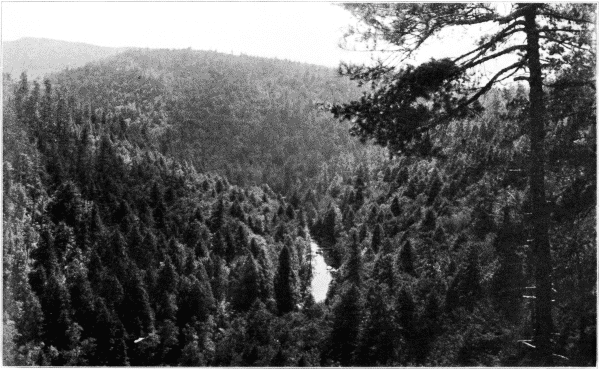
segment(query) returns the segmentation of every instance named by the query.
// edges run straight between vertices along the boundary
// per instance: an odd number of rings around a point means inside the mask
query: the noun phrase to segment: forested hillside
[[[97,124],[90,118],[78,121],[72,118],[85,114],[53,91],[51,83],[45,82],[45,92],[30,91],[25,76],[16,86],[9,79],[5,85],[4,138],[4,363],[18,365],[253,365],[318,363],[318,346],[324,334],[320,329],[324,308],[315,305],[307,291],[310,280],[306,257],[309,239],[305,215],[297,199],[291,202],[274,193],[268,186],[240,188],[221,176],[197,173],[191,166],[169,159],[155,151],[140,149],[110,134],[111,127]]]
[[[542,90],[535,84],[533,47],[507,49],[520,53],[518,70],[528,72],[503,84],[482,84],[464,72],[503,41],[503,33],[483,39],[470,62],[431,60],[420,66],[341,66],[339,78],[329,69],[292,62],[187,50],[132,50],[81,68],[63,71],[44,81],[5,77],[3,87],[3,365],[88,366],[593,366],[597,364],[596,105],[595,56],[589,29],[581,27],[570,50],[539,46],[545,63]],[[356,17],[373,27],[398,27],[365,34],[398,43],[406,31],[410,36],[452,23],[493,21],[532,34],[531,19],[569,18],[573,22],[587,22],[596,6],[515,5],[510,16],[498,16],[487,4],[347,4]],[[311,291],[316,242],[333,277],[325,300],[316,303]],[[543,114],[541,138],[531,128],[537,122],[532,106]],[[535,193],[540,164],[542,172],[542,198]],[[542,233],[548,237],[548,257],[537,239]],[[532,154],[537,139],[543,144],[540,159]],[[540,278],[540,267],[547,256],[550,270]],[[548,282],[550,305],[540,304]],[[375,22],[390,16],[398,23]]]
[[[112,133],[139,146],[158,150],[163,154],[182,161],[188,161],[201,171],[217,171],[239,185],[268,183],[274,190],[285,193],[298,182],[314,176],[324,162],[346,153],[359,154],[365,151],[347,135],[347,123],[338,123],[318,109],[317,104],[326,101],[341,101],[359,96],[359,90],[347,79],[340,79],[332,69],[286,61],[191,50],[133,50],[118,55],[108,60],[59,74],[52,80],[78,97],[104,125],[113,126]]]

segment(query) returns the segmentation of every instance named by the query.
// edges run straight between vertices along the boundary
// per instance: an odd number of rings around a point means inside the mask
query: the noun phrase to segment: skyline
[[[345,30],[356,21],[350,13],[336,4],[321,2],[283,3],[279,2],[257,3],[243,2],[239,3],[111,2],[46,2],[42,3],[20,2],[3,2],[2,7],[2,41],[12,41],[26,37],[51,39],[111,47],[153,48],[209,50],[233,54],[282,59],[336,68],[341,61],[359,64],[372,62],[374,56],[385,60],[389,54],[344,50],[339,46]],[[468,47],[463,31],[455,30],[452,43],[446,40],[443,47],[449,55]],[[428,48],[408,62],[422,62],[439,53],[440,44],[433,39]]]
[[[221,52],[291,60],[332,67],[337,66],[340,60],[368,62],[368,53],[344,51],[337,47],[343,33],[343,28],[348,26],[352,20],[350,13],[333,4],[325,3],[177,3],[170,2],[150,3],[64,3],[60,2],[34,3],[2,3],[2,41],[13,41],[24,37],[45,38],[112,47],[157,48],[212,50]]]

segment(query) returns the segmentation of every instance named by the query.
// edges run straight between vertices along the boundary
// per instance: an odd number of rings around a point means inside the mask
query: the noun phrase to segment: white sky
[[[2,41],[9,41],[24,37],[42,37],[61,40],[82,42],[104,46],[146,47],[153,48],[191,48],[201,50],[213,50],[292,60],[334,67],[342,60],[360,63],[369,62],[371,53],[344,51],[337,46],[347,26],[356,22],[349,13],[336,5],[323,2],[288,3],[162,2],[2,2]],[[430,52],[424,51],[423,58],[427,59],[435,54],[439,58],[440,47],[452,54],[469,47],[472,43],[465,43],[465,39],[459,32],[450,39],[445,38],[443,44],[432,45]]]
[[[66,3],[54,2],[2,2],[2,38],[4,42],[24,37],[38,37],[81,42],[104,46],[115,46],[161,48],[191,48],[201,50],[213,50],[292,60],[336,67],[340,60],[369,60],[368,53],[345,52],[337,46],[345,27],[351,23],[351,14],[337,6],[324,2],[302,3],[251,3],[127,2],[106,2],[102,3],[70,2]]]

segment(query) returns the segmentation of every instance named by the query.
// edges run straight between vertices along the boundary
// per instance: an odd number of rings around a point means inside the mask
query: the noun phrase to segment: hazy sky
[[[188,48],[239,53],[300,61],[336,67],[340,59],[368,60],[368,54],[343,52],[337,46],[345,28],[352,21],[349,13],[337,6],[327,3],[192,3],[144,2],[140,3],[98,2],[93,3],[77,2],[64,3],[52,2],[2,2],[2,37],[5,42],[23,37],[43,37],[71,41],[76,41],[105,46],[125,46],[159,48]]]
[[[346,27],[354,22],[350,13],[335,5],[323,2],[288,3],[156,2],[2,2],[2,38],[4,42],[24,37],[42,37],[62,40],[83,42],[104,46],[124,46],[158,48],[190,48],[202,50],[213,50],[292,60],[336,67],[340,60],[358,62],[369,62],[371,53],[345,51],[337,47]],[[430,53],[424,52],[426,58],[440,52],[440,47],[450,53],[468,47],[461,34],[457,34],[449,40],[445,39],[443,45],[433,45]]]

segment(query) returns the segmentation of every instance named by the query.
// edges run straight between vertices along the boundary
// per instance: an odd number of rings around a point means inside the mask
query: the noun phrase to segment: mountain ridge
[[[166,50],[170,51],[185,50],[191,50],[195,52],[214,52],[220,54],[241,57],[247,57],[286,62],[312,67],[334,69],[327,66],[286,59],[253,55],[244,53],[236,54],[231,54],[224,52],[208,50],[187,48],[153,48],[133,46],[122,47],[104,46],[78,41],[70,41],[39,37],[31,37],[27,36],[14,40],[2,41],[3,73],[9,73],[14,77],[18,77],[24,70],[31,79],[41,78],[49,74],[59,72],[67,68],[76,68],[83,67],[88,63],[103,60],[126,51],[137,50]]]
[[[29,77],[34,78],[42,77],[48,74],[70,68],[80,67],[90,62],[100,60],[130,49],[132,47],[115,47],[101,46],[80,42],[65,41],[47,38],[25,37],[10,41],[2,41],[3,73],[10,73],[14,78],[26,70]]]

